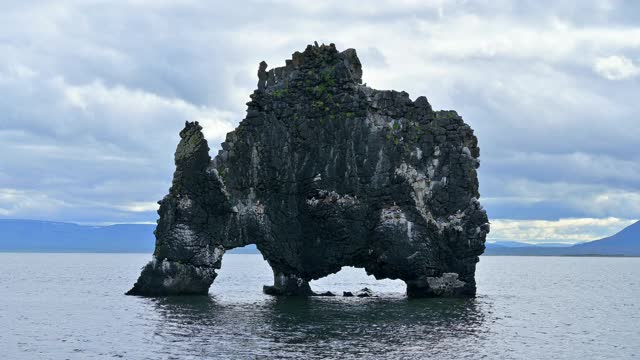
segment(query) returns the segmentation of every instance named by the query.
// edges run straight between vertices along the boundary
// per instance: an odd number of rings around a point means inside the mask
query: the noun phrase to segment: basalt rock
[[[353,48],[340,52],[332,45],[307,46],[305,52],[295,52],[285,66],[268,70],[265,62],[259,65],[257,87],[248,103],[246,118],[227,137],[216,157],[210,158],[208,145],[197,122],[186,124],[175,154],[176,170],[170,192],[160,203],[154,258],[144,269],[129,295],[207,294],[226,250],[255,243],[274,271],[274,286],[265,286],[264,292],[276,295],[312,295],[308,281],[338,272],[344,265],[362,268],[379,279],[400,279],[406,282],[408,296],[473,296],[476,290],[474,272],[489,229],[487,216],[479,202],[477,173],[479,150],[473,131],[455,111],[434,111],[424,96],[412,101],[406,92],[376,90],[363,85],[361,64]]]
[[[373,296],[373,292],[369,289],[365,287],[366,288],[364,288],[357,292],[356,296],[359,297],[369,297]]]

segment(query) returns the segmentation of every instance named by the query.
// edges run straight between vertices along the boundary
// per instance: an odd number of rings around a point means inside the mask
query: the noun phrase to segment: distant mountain
[[[491,244],[487,244],[484,255],[509,255],[552,256],[587,256],[591,255],[596,256],[600,255],[609,256],[640,256],[640,221],[631,225],[612,236],[591,242],[582,243],[567,247],[553,247],[537,245],[538,246],[505,246],[500,242]],[[510,245],[514,242],[506,242]]]
[[[505,247],[510,248],[533,247],[569,247],[573,244],[553,243],[547,243],[533,244],[521,242],[511,241],[500,241],[496,242],[487,242],[485,247]]]
[[[569,249],[572,247],[547,247],[537,246],[515,247],[508,247],[487,245],[483,254],[483,255],[488,256],[496,255],[499,256],[556,256],[571,255]]]
[[[141,224],[128,224],[105,226],[86,226],[69,223],[29,220],[0,220],[0,251],[53,252],[142,252],[151,253],[154,249],[155,239],[153,233],[155,225]]]
[[[155,224],[124,224],[105,226],[89,226],[70,223],[30,220],[0,220],[0,251],[9,252],[130,252],[153,253],[155,241],[153,233]],[[484,255],[562,256],[586,256],[590,255],[623,256],[640,256],[640,220],[612,236],[603,239],[571,246],[550,243],[534,245],[520,242],[510,241],[487,243]],[[255,245],[249,245],[243,248],[233,249],[228,253],[260,254]]]
[[[581,254],[594,254],[617,255],[622,254],[627,255],[631,254],[635,256],[640,256],[640,220],[612,236],[598,240],[573,246],[572,249]]]
[[[526,247],[531,246],[531,244],[519,242],[511,241],[501,241],[497,242],[488,242],[484,245],[487,247],[504,247],[508,248],[521,247]]]
[[[562,248],[569,247],[576,244],[557,243],[539,243],[541,244],[536,244],[537,247],[558,247]]]
[[[153,233],[156,225],[150,224],[124,224],[105,226],[87,226],[70,223],[30,220],[10,220],[0,219],[0,251],[7,252],[128,252],[153,253],[155,245],[155,237]],[[251,245],[244,248],[234,249],[229,253],[259,253],[255,246]]]

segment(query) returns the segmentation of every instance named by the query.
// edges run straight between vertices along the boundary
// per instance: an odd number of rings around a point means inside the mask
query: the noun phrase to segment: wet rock
[[[356,296],[359,297],[372,297],[373,295],[373,291],[365,287],[356,293]]]
[[[329,291],[325,291],[327,292],[318,293],[314,295],[319,296],[327,296],[331,297],[336,296],[333,292]]]
[[[353,48],[341,52],[331,45],[310,45],[302,52],[296,52],[285,66],[271,69],[263,61],[258,68],[258,85],[247,105],[247,116],[226,138],[214,159],[210,158],[208,145],[198,122],[186,124],[175,154],[176,169],[170,192],[160,203],[154,260],[145,267],[129,295],[205,294],[213,281],[225,250],[255,243],[274,271],[274,284],[264,288],[264,292],[275,295],[313,295],[308,282],[340,270],[345,265],[363,268],[378,279],[390,278],[405,280],[408,296],[473,296],[476,290],[474,272],[489,229],[488,217],[479,202],[477,168],[480,163],[478,142],[472,130],[455,111],[434,111],[425,96],[412,101],[406,92],[373,89],[362,84],[362,66]]]
[[[307,281],[295,275],[279,273],[274,275],[274,285],[272,286],[267,285],[263,286],[263,292],[268,295],[286,295],[290,296],[295,295],[307,296],[314,295]]]
[[[353,297],[354,295],[353,293],[348,291],[344,291],[343,294],[344,297]]]

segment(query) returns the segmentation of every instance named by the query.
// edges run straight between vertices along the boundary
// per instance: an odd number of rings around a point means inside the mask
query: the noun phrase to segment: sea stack
[[[145,266],[140,277],[128,294],[148,296],[207,294],[226,250],[254,243],[274,271],[274,284],[264,287],[265,293],[276,295],[314,295],[308,282],[337,272],[344,266],[359,267],[379,279],[401,279],[407,283],[407,295],[411,297],[448,296],[474,296],[476,291],[475,269],[489,230],[487,214],[480,204],[477,173],[480,150],[474,132],[455,111],[434,111],[424,96],[412,101],[406,92],[373,89],[362,84],[362,67],[354,48],[339,52],[334,45],[310,45],[302,52],[295,52],[285,66],[269,69],[265,61],[259,64],[257,88],[251,96],[245,119],[227,137],[216,157],[212,159],[200,124],[188,122],[180,134],[181,139],[175,154],[176,169],[169,194],[161,200],[153,260]]]

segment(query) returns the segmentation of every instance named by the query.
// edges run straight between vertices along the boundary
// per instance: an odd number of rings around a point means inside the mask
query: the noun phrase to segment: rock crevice
[[[259,64],[257,87],[247,105],[247,115],[235,130],[228,134],[216,157],[210,158],[208,145],[197,122],[186,124],[175,154],[176,169],[170,192],[160,203],[154,260],[147,265],[129,295],[206,294],[215,277],[225,250],[255,243],[274,271],[274,285],[264,289],[268,294],[310,295],[309,281],[337,272],[343,266],[361,267],[379,279],[387,278],[405,280],[409,296],[471,296],[475,294],[475,267],[489,229],[487,216],[479,202],[477,172],[480,151],[473,131],[455,111],[434,111],[424,96],[412,101],[406,92],[374,90],[362,84],[362,67],[354,49],[340,52],[332,45],[307,46],[303,52],[295,52],[285,66],[268,70],[265,61]]]

